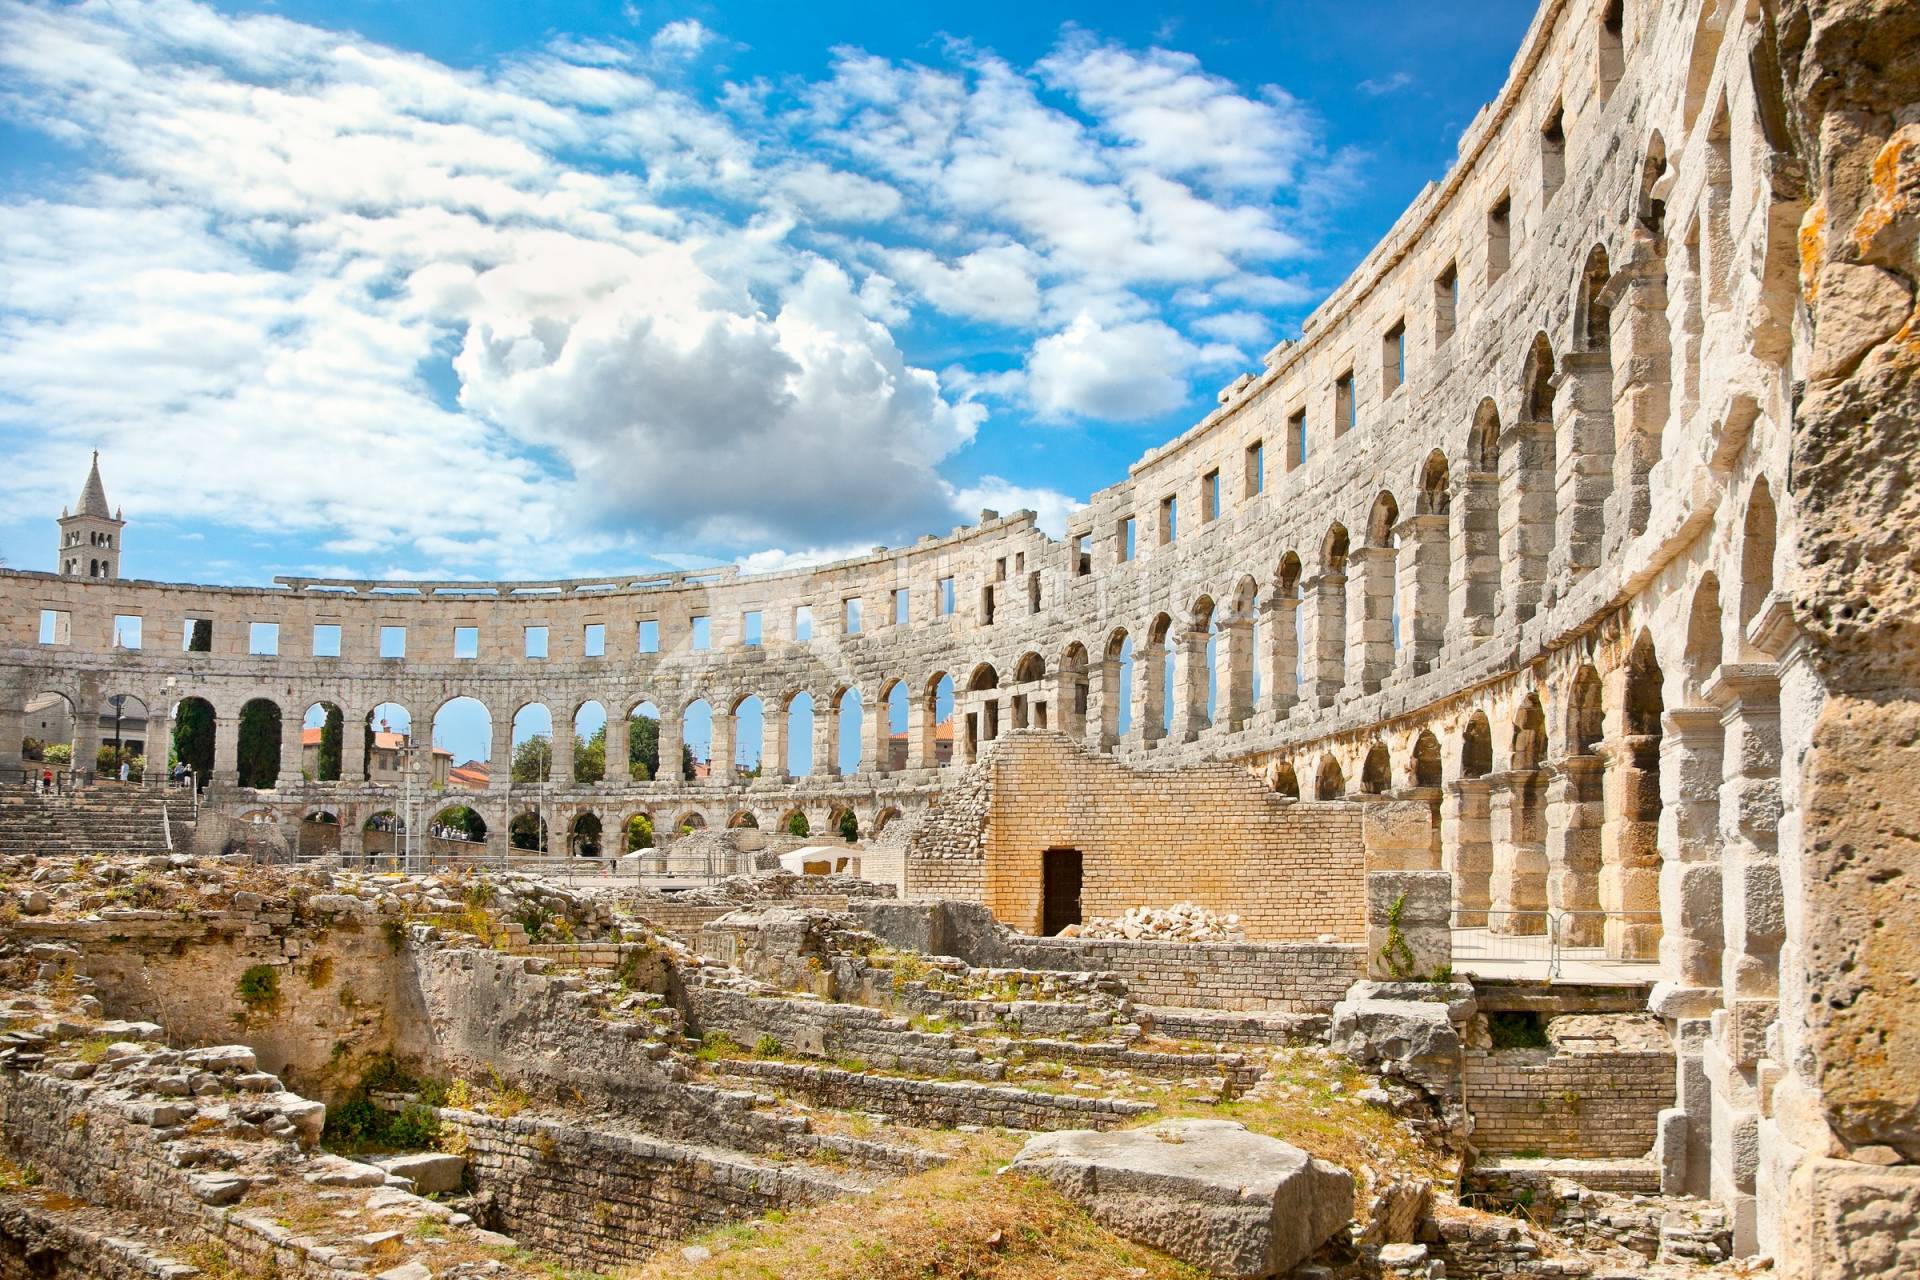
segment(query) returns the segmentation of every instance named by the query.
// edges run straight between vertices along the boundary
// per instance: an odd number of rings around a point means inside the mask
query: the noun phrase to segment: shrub
[[[236,996],[249,1011],[259,1013],[272,1013],[280,1007],[280,997],[278,973],[273,967],[260,963],[244,970],[236,982]]]

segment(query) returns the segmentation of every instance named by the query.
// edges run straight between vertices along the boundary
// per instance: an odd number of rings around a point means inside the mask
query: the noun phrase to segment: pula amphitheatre
[[[1143,457],[1049,537],[1024,510],[817,568],[488,583],[280,578],[267,587],[132,580],[119,567],[143,514],[109,503],[110,451],[60,517],[54,565],[0,574],[0,1280],[526,1277],[1920,1277],[1920,341],[1913,326],[1920,211],[1920,8],[1906,0],[1542,0],[1498,94],[1459,138],[1457,157],[1291,339],[1220,391],[1216,410]],[[491,726],[490,768],[434,747],[430,723],[462,698]],[[523,760],[515,727],[530,710],[557,729]],[[687,746],[690,714],[711,718],[705,760]],[[765,767],[735,764],[749,722]]]

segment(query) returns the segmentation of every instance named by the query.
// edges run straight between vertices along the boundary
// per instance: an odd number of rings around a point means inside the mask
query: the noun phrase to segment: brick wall
[[[1002,922],[1031,933],[1042,926],[1042,854],[1049,848],[1077,848],[1083,857],[1082,913],[1087,917],[1115,917],[1131,907],[1187,900],[1239,916],[1248,938],[1258,941],[1307,941],[1326,935],[1357,941],[1363,928],[1364,864],[1360,806],[1348,803],[1285,803],[1245,770],[1228,763],[1142,771],[1090,753],[1060,735],[1013,731],[1000,740],[985,763],[941,800],[908,847],[907,892],[985,902]]]
[[[1488,1155],[1536,1152],[1548,1156],[1591,1158],[1626,1158],[1646,1156],[1653,1146],[1659,1111],[1675,1104],[1675,1060],[1671,1045],[1662,1036],[1632,1036],[1576,1043],[1555,1032],[1562,1023],[1589,1019],[1557,1019],[1548,1030],[1556,1046],[1547,1049],[1467,1050],[1463,1058],[1467,1105],[1474,1118],[1473,1145]]]

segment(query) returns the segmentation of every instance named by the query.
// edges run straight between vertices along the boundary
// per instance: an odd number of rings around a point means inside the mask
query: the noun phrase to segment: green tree
[[[186,649],[188,652],[207,653],[212,651],[212,621],[207,619],[191,619],[189,623],[190,629],[187,639]]]
[[[524,851],[543,851],[546,846],[544,822],[537,813],[529,811],[512,819],[509,825],[509,841],[512,848]]]
[[[238,783],[244,787],[271,788],[275,783],[279,769],[281,741],[281,716],[278,707],[263,699],[256,699],[243,706],[239,725],[238,764]]]
[[[810,835],[810,822],[803,812],[796,811],[787,819],[786,828],[789,835],[803,838]]]
[[[848,810],[842,813],[838,823],[838,831],[841,837],[850,842],[857,841],[859,834],[857,821],[852,811]]]
[[[172,738],[172,748],[175,759],[191,768],[203,787],[212,770],[214,750],[213,710],[210,704],[200,698],[186,698],[180,703],[175,713]]]
[[[466,805],[455,805],[441,811],[434,820],[461,833],[467,840],[484,841],[486,834],[485,822],[476,811]]]
[[[642,715],[631,719],[629,725],[629,773],[633,780],[648,781],[656,776],[658,764],[659,721],[654,717]]]
[[[340,708],[330,703],[325,705],[324,718],[317,751],[316,769],[318,781],[338,781],[341,776],[343,741],[343,714]]]
[[[649,816],[643,813],[630,816],[625,825],[626,845],[629,851],[653,847],[654,841],[653,825]]]
[[[552,759],[552,746],[550,738],[545,735],[533,735],[521,743],[515,748],[511,766],[510,780],[516,783],[543,782],[550,778]]]
[[[583,783],[600,782],[605,776],[606,754],[606,727],[603,723],[589,738],[580,738],[577,734],[574,740],[573,781]]]

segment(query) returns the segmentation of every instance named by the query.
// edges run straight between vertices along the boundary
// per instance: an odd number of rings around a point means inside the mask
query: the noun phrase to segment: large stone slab
[[[1349,1173],[1282,1141],[1253,1133],[1240,1124],[1222,1120],[1172,1119],[1139,1129],[1103,1132],[1073,1130],[1040,1135],[1030,1140],[1010,1167],[1043,1177],[1109,1229],[1220,1276],[1254,1279],[1290,1270],[1351,1221],[1354,1187]]]

